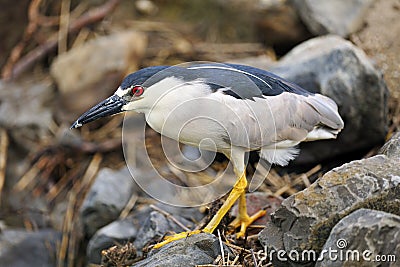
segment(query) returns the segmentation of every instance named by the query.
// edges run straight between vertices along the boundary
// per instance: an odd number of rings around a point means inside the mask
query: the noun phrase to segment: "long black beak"
[[[93,107],[80,116],[71,126],[70,129],[81,127],[82,125],[93,121],[102,117],[104,117],[116,114],[122,112],[121,107],[126,104],[126,101],[124,100],[120,97],[114,94],[110,97],[104,100]]]

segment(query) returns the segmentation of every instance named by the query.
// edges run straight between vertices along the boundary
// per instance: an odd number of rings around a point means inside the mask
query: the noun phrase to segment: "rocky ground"
[[[396,0],[341,1],[291,0],[246,1],[242,0],[218,1],[117,1],[56,1],[44,0],[20,1],[18,5],[2,0],[4,10],[1,17],[0,35],[4,41],[0,46],[0,61],[2,72],[0,83],[0,187],[1,201],[0,266],[309,266],[398,266],[400,259],[399,235],[400,229],[400,76],[398,68],[400,60],[400,2]],[[201,228],[210,219],[225,198],[199,207],[181,208],[164,204],[150,197],[132,180],[131,171],[158,194],[167,195],[167,188],[159,187],[152,171],[145,168],[127,169],[122,148],[123,116],[117,116],[92,123],[78,130],[69,130],[70,123],[84,111],[112,93],[125,75],[140,68],[155,65],[170,65],[194,60],[242,63],[269,70],[313,92],[319,92],[334,99],[345,122],[345,127],[336,140],[320,141],[302,144],[300,156],[286,168],[275,167],[257,174],[254,170],[258,159],[251,154],[248,174],[265,178],[257,192],[248,194],[249,212],[266,209],[268,214],[254,223],[245,239],[236,239],[232,230],[227,227],[236,215],[237,208],[227,215],[215,233],[194,235],[157,249],[151,247],[171,233]],[[128,136],[133,142],[132,152],[135,160],[142,160],[143,153],[148,153],[155,168],[171,181],[185,187],[210,183],[227,165],[226,159],[218,154],[210,168],[198,173],[185,172],[170,165],[162,152],[159,135],[147,127],[145,151],[140,150],[143,138],[139,135]],[[181,147],[187,157],[196,157],[198,151],[188,147]],[[353,258],[334,259],[328,252],[333,250],[339,255],[351,254]],[[133,120],[142,121],[141,117],[133,115]],[[356,260],[356,253],[365,253]],[[306,252],[309,257],[299,257]]]

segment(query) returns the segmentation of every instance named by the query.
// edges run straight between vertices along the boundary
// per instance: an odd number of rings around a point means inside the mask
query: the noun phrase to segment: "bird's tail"
[[[318,94],[316,94],[308,99],[307,98],[307,102],[320,116],[320,123],[314,127],[314,129],[309,133],[304,141],[312,141],[320,139],[329,139],[336,138],[338,134],[344,127],[344,122],[339,114],[337,105],[333,100],[328,97]]]

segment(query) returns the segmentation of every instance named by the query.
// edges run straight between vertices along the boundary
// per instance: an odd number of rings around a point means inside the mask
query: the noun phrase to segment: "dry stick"
[[[46,158],[42,157],[37,160],[37,161],[20,179],[14,186],[13,189],[14,192],[19,192],[25,189],[28,185],[32,183],[36,177],[38,175],[45,165],[45,159]]]
[[[79,171],[79,169],[78,168],[74,168],[69,172],[65,173],[54,186],[52,186],[48,193],[46,195],[46,200],[50,202],[54,200],[60,193],[68,184],[71,180],[71,177],[75,177],[78,175]]]
[[[222,256],[220,255],[218,255],[215,260],[214,260],[212,264],[214,265],[219,263],[219,262],[222,258]]]
[[[98,172],[103,158],[100,153],[96,153],[93,157],[82,179],[82,182],[79,187],[78,185],[74,186],[72,190],[75,190],[77,193],[77,197],[75,202],[74,211],[74,220],[72,224],[72,228],[70,230],[70,238],[68,251],[70,252],[68,255],[68,267],[72,267],[75,266],[75,257],[76,245],[79,240],[77,236],[77,232],[73,230],[75,222],[76,224],[75,215],[80,208],[89,191],[90,188],[95,180],[96,176]]]
[[[73,187],[70,192],[68,200],[68,205],[63,225],[63,232],[61,244],[59,250],[58,257],[57,266],[61,267],[64,266],[65,261],[68,249],[69,247],[70,249],[69,253],[73,253],[76,252],[71,250],[76,246],[70,242],[76,241],[76,238],[72,236],[73,225],[74,221],[75,209],[80,206],[83,200],[77,198],[82,191],[84,196],[88,188],[94,179],[99,169],[102,157],[99,153],[94,155],[81,180],[81,182],[78,181]],[[74,254],[68,256],[69,266],[73,266],[72,262],[74,261]]]
[[[165,216],[172,220],[173,222],[179,226],[184,230],[187,231],[191,231],[190,229],[177,220],[174,216],[167,212],[159,208],[152,204],[151,203],[150,208],[151,208],[161,213]]]
[[[119,219],[123,219],[127,217],[129,213],[135,205],[138,199],[138,196],[135,194],[133,194],[125,206],[123,210],[122,210],[120,214]]]
[[[72,190],[69,195],[67,208],[64,219],[62,232],[62,238],[61,242],[57,259],[57,267],[61,267],[65,266],[64,263],[68,249],[69,238],[69,234],[72,227],[71,227],[73,220],[73,213],[76,196],[75,192]]]
[[[67,51],[68,32],[68,28],[70,20],[70,10],[71,0],[63,0],[61,3],[59,22],[60,21],[59,27],[58,38],[58,54],[61,54]]]
[[[32,0],[28,10],[29,22],[25,30],[21,41],[13,48],[7,61],[3,68],[2,73],[2,78],[10,77],[12,74],[13,67],[15,63],[19,60],[24,49],[26,45],[36,31],[38,26],[36,18],[37,18],[38,10],[40,4],[42,0]]]
[[[2,193],[5,182],[6,171],[6,167],[8,147],[9,142],[8,135],[5,129],[2,129],[1,131],[0,144],[0,207],[1,205]]]
[[[32,50],[19,60],[14,66],[10,73],[2,74],[3,78],[7,80],[14,79],[33,65],[34,63],[42,58],[57,47],[58,41],[58,33],[55,33],[50,37],[48,41]],[[119,0],[110,0],[98,8],[92,9],[71,23],[68,29],[68,34],[74,33],[78,31],[87,25],[92,24],[101,20],[114,9],[119,2]]]
[[[37,31],[38,25],[45,26],[50,26],[57,25],[59,20],[58,16],[56,17],[52,17],[42,16],[39,12],[39,8],[42,0],[32,0],[29,6],[28,11],[29,22],[25,30],[21,41],[13,48],[7,61],[3,68],[2,73],[3,78],[11,77],[14,64],[20,59],[23,51],[35,32]]]
[[[257,260],[254,253],[253,249],[250,249],[253,261],[255,267],[258,267]]]
[[[48,192],[45,197],[48,202],[50,202],[54,200],[58,195],[65,187],[70,181],[70,177],[72,176],[65,174],[63,175],[56,184],[52,186]]]
[[[36,196],[42,195],[45,189],[46,188],[42,185],[48,181],[53,171],[59,163],[63,161],[59,154],[57,154],[52,157],[47,158],[47,160],[46,164],[41,170],[41,172],[40,179],[37,179],[37,182],[35,186],[32,191],[33,191],[33,195]]]
[[[234,265],[235,265],[239,258],[239,255],[236,255],[236,256],[231,264]]]
[[[246,249],[242,247],[237,246],[231,243],[225,242],[224,241],[225,246],[226,244],[227,246],[239,251],[243,251],[249,254],[251,253],[250,250]]]
[[[224,251],[222,243],[221,235],[219,229],[217,229],[219,243],[222,257],[222,264],[225,265],[225,260]]]

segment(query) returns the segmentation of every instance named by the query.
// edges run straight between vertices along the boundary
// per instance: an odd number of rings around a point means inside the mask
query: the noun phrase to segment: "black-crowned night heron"
[[[260,211],[251,216],[247,215],[245,192],[247,186],[246,173],[245,153],[251,151],[260,151],[260,157],[271,163],[284,166],[298,154],[297,146],[299,142],[335,138],[344,125],[334,101],[323,95],[311,93],[288,81],[264,70],[242,65],[209,63],[197,63],[186,67],[178,66],[171,67],[165,66],[149,67],[128,75],[114,94],[89,110],[76,120],[70,128],[76,128],[99,118],[130,110],[143,113],[149,126],[159,133],[185,144],[197,146],[205,139],[213,141],[202,145],[201,149],[212,150],[225,154],[231,161],[238,179],[225,202],[203,230],[177,234],[156,245],[158,247],[175,240],[200,232],[212,233],[233,204],[239,199],[239,215],[230,225],[241,228],[237,236],[244,236],[247,228],[254,220],[264,215],[266,211]]]

